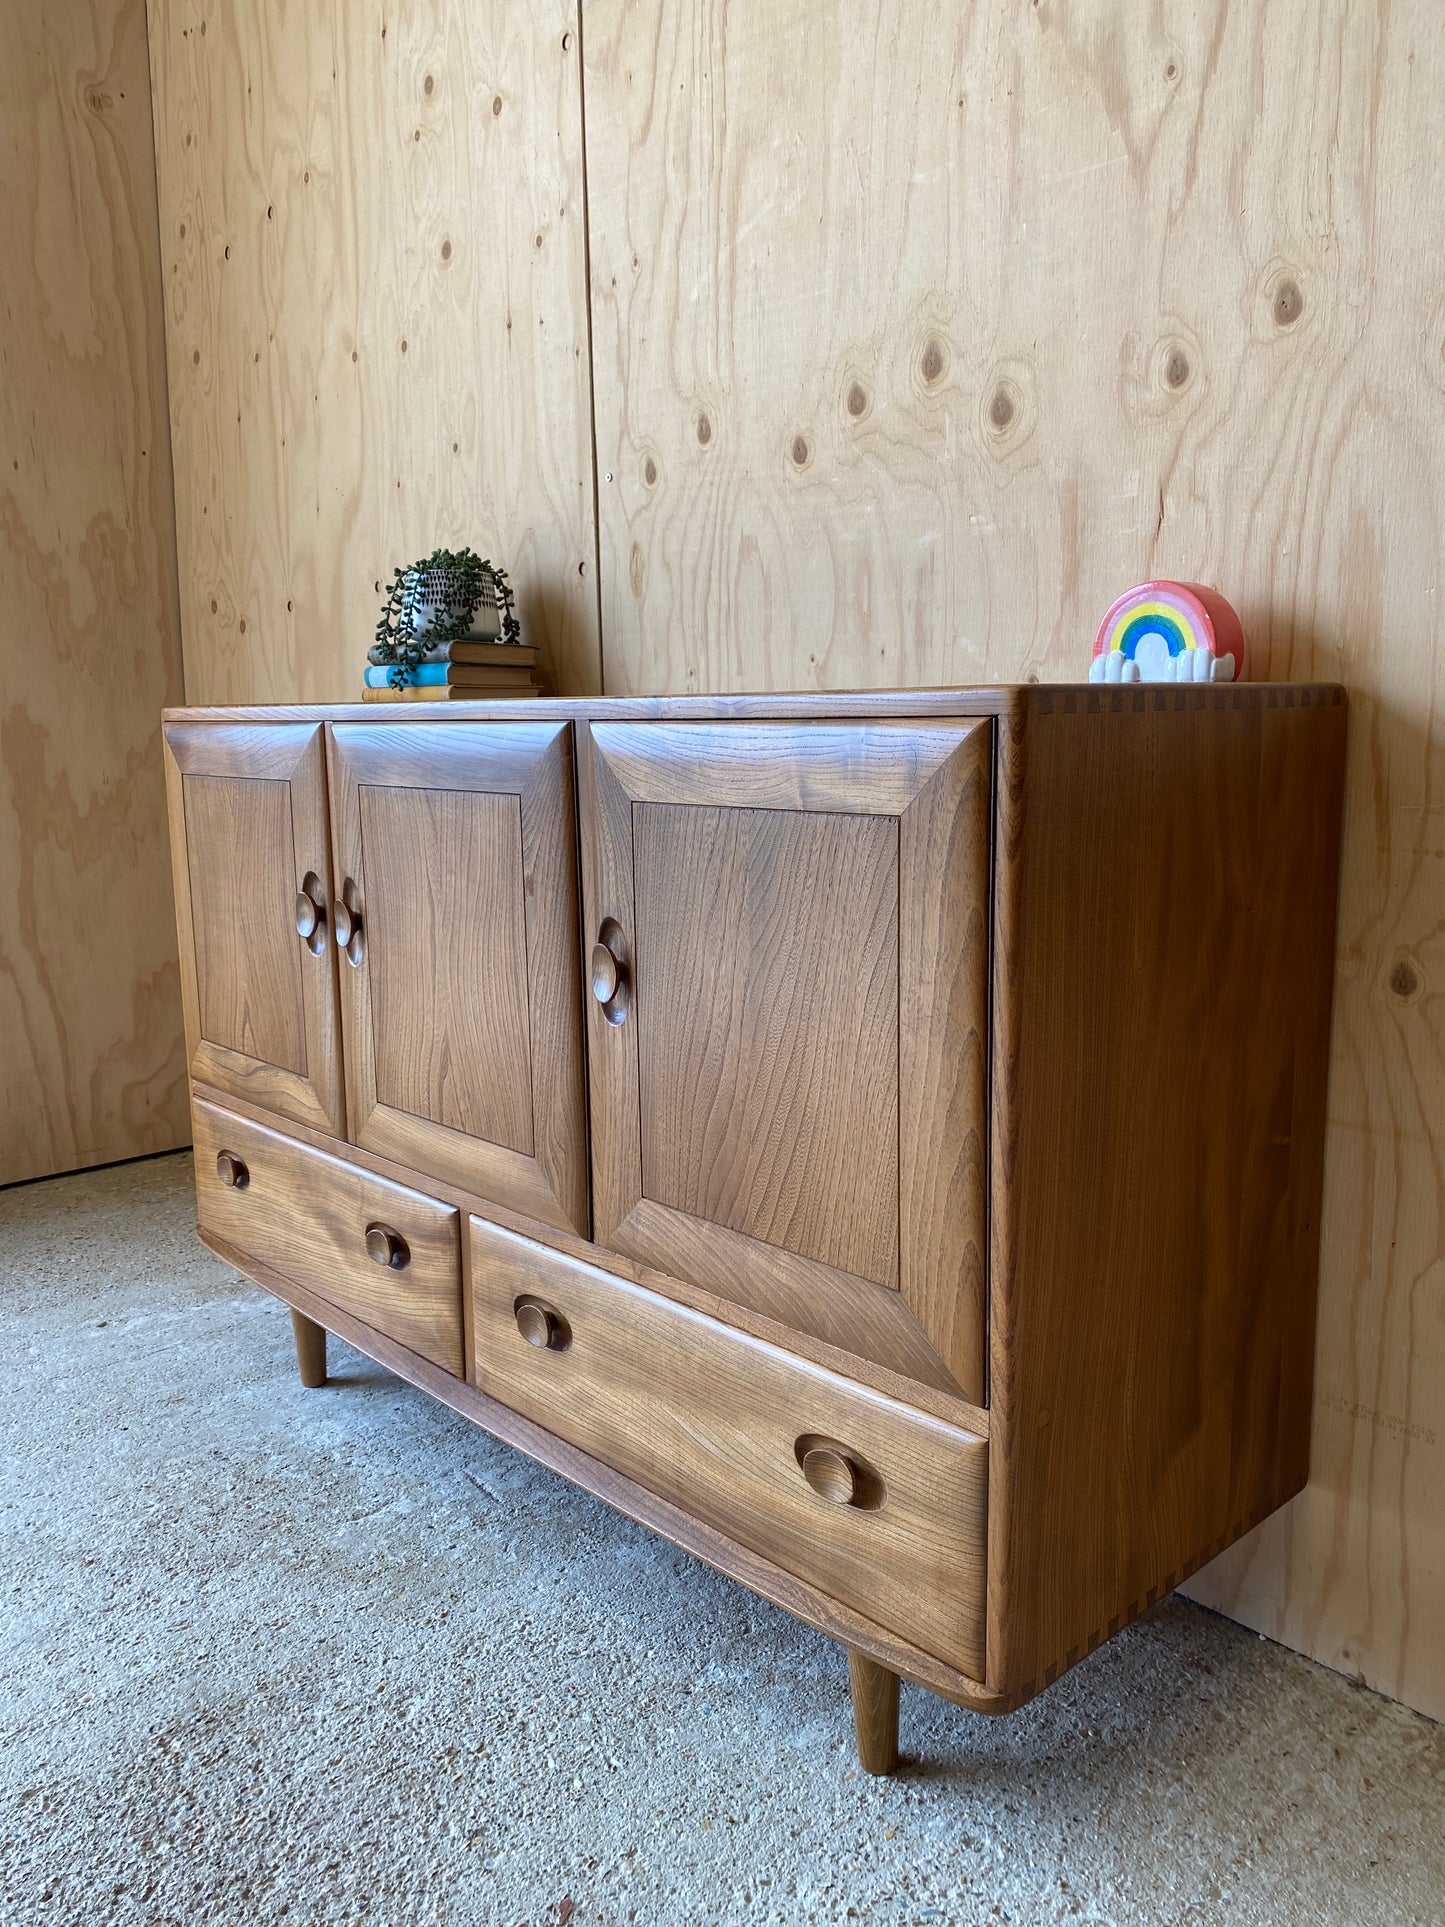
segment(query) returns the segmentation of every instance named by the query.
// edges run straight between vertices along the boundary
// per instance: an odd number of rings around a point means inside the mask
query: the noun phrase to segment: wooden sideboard
[[[1346,704],[1338,687],[1035,687],[849,695],[167,711],[165,733],[202,1240],[293,1308],[303,1380],[324,1382],[326,1330],[847,1646],[862,1764],[886,1772],[896,1759],[899,1676],[985,1713],[1014,1709],[1301,1488],[1306,1476]]]

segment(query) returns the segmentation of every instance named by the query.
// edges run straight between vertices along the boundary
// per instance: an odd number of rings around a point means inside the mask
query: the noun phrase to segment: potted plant
[[[504,570],[466,548],[455,551],[440,548],[409,566],[396,568],[368,657],[373,664],[390,666],[389,684],[399,688],[411,682],[419,665],[429,657],[436,661],[442,646],[471,635],[479,610],[494,609],[500,619],[500,639],[507,644],[520,644],[521,630],[515,614],[513,594]]]

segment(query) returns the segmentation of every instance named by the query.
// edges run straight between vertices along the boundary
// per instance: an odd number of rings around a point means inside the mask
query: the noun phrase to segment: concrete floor
[[[391,1923],[391,1927],[792,1922],[1384,1923],[1445,1922],[1445,1730],[1184,1602],[1170,1600],[1021,1713],[992,1723],[904,1687],[904,1773],[876,1783],[855,1770],[843,1659],[839,1649],[499,1445],[332,1341],[334,1385],[301,1390],[285,1311],[194,1244],[189,1157],[175,1157],[0,1192],[0,1307],[7,1364],[0,1393],[0,1922],[8,1923]]]

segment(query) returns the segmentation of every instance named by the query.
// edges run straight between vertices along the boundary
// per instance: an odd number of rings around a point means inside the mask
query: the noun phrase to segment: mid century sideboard
[[[303,1381],[322,1383],[328,1331],[846,1646],[862,1764],[886,1772],[896,1761],[899,1676],[984,1713],[1014,1709],[1297,1491],[1306,1479],[1346,702],[1335,686],[985,688],[877,694],[170,711],[164,720],[202,1240],[292,1307]]]

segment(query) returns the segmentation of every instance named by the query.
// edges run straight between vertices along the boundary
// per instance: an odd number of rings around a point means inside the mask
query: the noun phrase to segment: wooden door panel
[[[563,723],[336,724],[330,728],[336,873],[344,896],[349,888],[361,933],[340,967],[352,1137],[361,1145],[551,1224],[587,1233],[588,1210],[570,725]]]
[[[210,1043],[304,1076],[307,1064],[300,959],[295,933],[279,916],[254,918],[254,906],[270,903],[288,905],[294,893],[291,875],[294,832],[288,783],[274,779],[197,776],[185,778],[184,791],[189,841],[189,869],[202,1035]],[[229,888],[208,888],[219,851],[231,851]]]
[[[580,753],[588,940],[615,919],[631,983],[621,1023],[590,1005],[595,1234],[599,1242],[979,1404],[985,1399],[986,1014],[990,877],[991,729],[986,722],[966,720],[889,724],[593,724]]]
[[[636,942],[647,961],[645,1000],[637,1010],[643,1194],[657,1202],[884,1285],[898,1283],[897,826],[889,817],[641,804],[634,811]]]
[[[370,915],[368,940],[375,1007],[374,1042],[377,1103],[531,1156],[534,1150],[520,808],[518,796],[362,785],[359,797]],[[470,933],[467,942],[456,941],[459,927]]]
[[[336,1135],[345,1128],[335,977],[327,921],[331,893],[323,735],[319,724],[168,724],[164,731],[175,837],[175,874],[188,1060],[192,1078]],[[297,932],[297,899],[304,890],[319,908],[317,929],[308,940]]]

